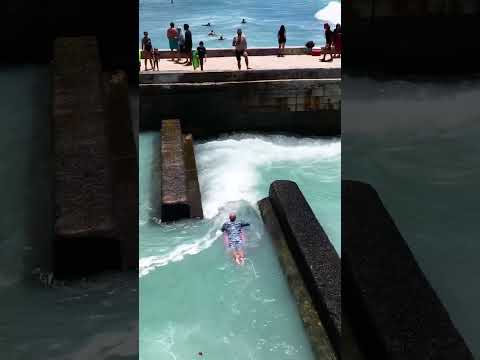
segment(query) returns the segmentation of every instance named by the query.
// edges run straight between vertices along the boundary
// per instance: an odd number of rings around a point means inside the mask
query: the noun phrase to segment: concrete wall
[[[235,56],[234,47],[229,48],[215,49],[207,49],[207,57],[230,57]],[[266,56],[277,55],[279,50],[271,47],[272,48],[249,48],[247,51],[250,56]],[[286,47],[283,54],[290,55],[304,55],[307,51],[306,47]],[[159,49],[159,57],[162,59],[169,59],[171,56],[170,50],[164,49]],[[141,51],[141,57],[143,60],[143,51]],[[230,40],[226,40],[227,43],[231,42],[231,38]]]
[[[367,359],[407,359],[412,360],[445,359],[473,360],[473,356],[451,320],[447,311],[424,276],[408,246],[374,189],[366,183],[343,180],[342,185],[342,283],[343,313],[349,317]]]
[[[250,71],[224,71],[192,72],[142,72],[140,75],[140,81],[141,85],[154,84],[193,83],[221,83],[237,81],[283,80],[308,79],[341,79],[341,68],[296,68],[294,69],[270,69]]]
[[[278,81],[274,80],[247,82],[186,84],[141,85],[140,90],[140,106],[141,112],[140,129],[145,130],[156,130],[160,129],[162,119],[173,118],[181,119],[184,132],[192,133],[197,138],[212,136],[227,132],[241,131],[289,132],[304,135],[332,136],[340,133],[341,79],[328,79],[322,80],[314,79],[312,80],[296,80]]]
[[[54,270],[57,277],[76,277],[109,269],[134,268],[138,266],[138,182],[137,155],[129,109],[127,80],[123,72],[112,74],[102,73],[95,37],[61,38],[56,41],[53,69],[53,111],[52,131],[54,166],[55,229],[54,252]]]
[[[273,212],[268,210],[268,204],[263,201],[259,202],[260,210],[268,229],[272,222],[271,216],[275,216],[278,220],[284,237],[310,295],[314,306],[319,316],[337,356],[340,357],[341,349],[342,320],[341,315],[341,268],[340,259],[333,246],[297,185],[293,182],[281,180],[272,182],[269,192],[269,199]]]

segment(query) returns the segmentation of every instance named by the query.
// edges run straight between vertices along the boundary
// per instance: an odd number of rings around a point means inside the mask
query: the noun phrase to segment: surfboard
[[[192,53],[192,64],[195,71],[200,65],[200,61],[199,57],[198,52],[197,50],[193,50]]]

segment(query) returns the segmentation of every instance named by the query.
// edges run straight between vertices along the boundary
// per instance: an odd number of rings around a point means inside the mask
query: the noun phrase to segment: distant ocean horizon
[[[200,41],[204,41],[206,48],[229,48],[238,27],[242,29],[247,38],[249,47],[278,47],[277,33],[280,26],[285,25],[287,32],[287,46],[302,46],[310,40],[315,42],[318,47],[325,43],[323,29],[323,23],[328,22],[333,25],[341,22],[341,2],[325,0],[265,0],[260,2],[256,0],[173,0],[173,4],[168,0],[140,0],[139,44],[144,31],[148,31],[154,47],[164,49],[168,48],[168,41],[166,37],[166,32],[170,22],[174,22],[176,27],[181,27],[183,32],[183,24],[189,24],[192,32],[194,47]],[[214,31],[217,36],[207,36],[210,30]],[[221,34],[226,40],[217,40]],[[240,23],[245,18],[246,24]],[[202,25],[211,23],[210,27]]]

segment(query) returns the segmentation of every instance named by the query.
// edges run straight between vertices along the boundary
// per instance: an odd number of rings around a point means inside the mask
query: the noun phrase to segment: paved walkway
[[[271,70],[294,69],[331,68],[341,68],[341,59],[336,58],[331,62],[320,62],[321,57],[308,55],[286,55],[285,57],[269,56],[249,56],[249,64],[252,70]],[[214,58],[208,58],[204,66],[204,71],[233,71],[238,70],[235,57],[216,57]],[[194,72],[192,65],[187,66],[173,62],[168,59],[161,59],[159,63],[159,72]],[[242,57],[242,71],[246,69],[244,60]],[[141,63],[142,67],[142,73],[144,70],[144,62],[143,58]],[[151,63],[147,62],[149,69]],[[200,72],[199,68],[195,71]],[[152,72],[150,69],[148,73]]]

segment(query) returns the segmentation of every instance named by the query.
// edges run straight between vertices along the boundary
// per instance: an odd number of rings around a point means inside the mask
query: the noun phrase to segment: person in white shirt
[[[232,44],[235,48],[235,53],[239,70],[241,70],[241,59],[242,55],[245,59],[245,62],[248,70],[249,68],[250,70],[248,59],[247,46],[247,42],[246,37],[242,35],[242,30],[238,28],[237,32],[237,36],[234,37]]]

